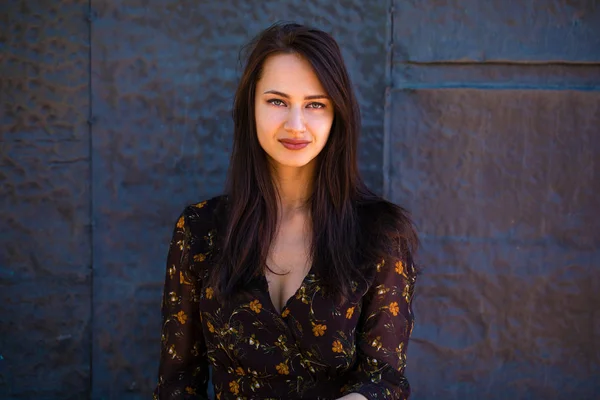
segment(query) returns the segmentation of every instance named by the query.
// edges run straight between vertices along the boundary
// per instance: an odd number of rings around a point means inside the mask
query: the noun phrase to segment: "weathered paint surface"
[[[167,245],[174,220],[185,204],[221,193],[231,145],[230,105],[239,72],[238,51],[256,33],[276,20],[296,20],[329,30],[340,42],[362,106],[361,169],[371,187],[412,210],[424,242],[419,261],[423,268],[415,303],[417,322],[408,355],[408,374],[416,399],[595,398],[600,391],[599,299],[600,229],[598,214],[600,139],[600,9],[597,1],[502,2],[455,1],[303,2],[298,0],[255,2],[132,1],[50,2],[11,0],[0,3],[0,274],[0,398],[147,399],[156,378],[160,322],[159,307]]]
[[[89,394],[91,361],[90,346],[91,302],[90,173],[88,112],[89,107],[89,36],[85,17],[87,1],[58,1],[52,2],[10,1],[0,3],[0,142],[0,399],[83,399]]]
[[[501,399],[518,398],[547,399],[562,398],[591,399],[600,396],[600,348],[598,337],[600,318],[595,305],[600,303],[600,197],[600,63],[600,7],[596,1],[503,2],[460,1],[394,2],[391,64],[392,81],[387,93],[384,192],[395,201],[410,208],[424,240],[419,259],[423,271],[415,304],[416,323],[409,351],[408,377],[413,386],[415,399]]]
[[[600,4],[595,0],[575,0],[515,1],[493,0],[489,1],[469,0],[448,0],[408,1],[394,0],[394,24],[393,39],[394,59],[415,62],[487,62],[491,61],[524,62],[566,61],[573,62],[600,62],[600,37],[598,31],[600,24]]]
[[[600,353],[597,340],[600,317],[593,308],[600,303],[600,222],[598,218],[600,183],[598,179],[600,147],[600,97],[597,92],[521,90],[442,89],[392,92],[393,105],[390,177],[390,197],[412,210],[423,239],[420,261],[423,271],[415,304],[417,320],[409,353],[408,374],[418,399],[495,399],[520,398],[526,393],[531,399],[555,398],[559,392],[586,400],[599,391]]]

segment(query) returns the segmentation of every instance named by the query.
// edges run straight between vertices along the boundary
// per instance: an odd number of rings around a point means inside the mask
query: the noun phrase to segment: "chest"
[[[298,292],[311,268],[310,245],[310,239],[301,227],[293,226],[284,226],[278,233],[274,239],[267,260],[267,264],[268,268],[264,271],[266,280],[268,285],[268,290],[271,302],[277,312],[281,312],[290,299]]]
[[[356,329],[362,306],[362,294],[357,291],[353,297],[340,304],[324,294],[322,280],[312,272],[303,278],[298,288],[282,309],[277,310],[271,302],[267,282],[233,304],[223,307],[213,299],[208,299],[205,295],[200,302],[200,310],[209,358],[217,370],[235,369],[239,367],[245,371],[256,371],[264,374],[264,378],[293,375],[308,383],[343,373],[353,364],[356,353]],[[294,379],[294,390],[298,390]]]

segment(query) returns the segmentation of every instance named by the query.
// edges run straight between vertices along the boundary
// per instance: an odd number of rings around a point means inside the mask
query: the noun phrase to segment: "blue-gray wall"
[[[357,90],[363,113],[360,166],[371,188],[413,211],[424,245],[419,258],[424,269],[415,300],[417,323],[409,350],[408,374],[416,399],[593,398],[600,390],[600,316],[596,309],[600,302],[600,59],[600,5],[598,1],[353,1],[267,1],[260,4],[248,1],[19,1],[4,1],[0,6],[0,377],[0,399],[147,399],[156,378],[160,323],[159,307],[167,246],[173,222],[184,205],[222,192],[232,139],[231,102],[239,73],[238,50],[256,33],[277,20],[294,20],[323,28],[338,38]]]
[[[417,322],[410,347],[408,372],[417,399],[600,399],[600,248],[600,1],[486,1],[474,0],[413,2],[394,0],[391,67],[393,80],[388,91],[384,190],[389,197],[413,211],[423,239],[422,260],[425,270],[419,283],[415,311]]]
[[[90,152],[91,134],[88,124],[90,88],[89,28],[86,19],[88,5],[81,1],[9,1],[0,1],[0,399],[81,399],[89,393],[92,364],[91,344],[92,269],[91,225],[93,219]]]

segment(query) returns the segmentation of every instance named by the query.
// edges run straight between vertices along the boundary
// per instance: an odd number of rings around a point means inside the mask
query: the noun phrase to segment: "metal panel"
[[[596,92],[447,89],[441,90],[394,91],[392,95],[390,197],[413,212],[424,241],[421,262],[424,268],[415,306],[417,321],[409,354],[409,375],[418,399],[484,398],[489,399],[562,397],[589,398],[600,389],[596,378],[600,370],[600,348],[594,338],[600,319],[595,311],[600,287],[600,224],[598,218],[600,183],[598,179],[600,152],[600,94]]]
[[[94,240],[94,369],[93,398],[147,398],[156,380],[159,345],[159,305],[165,268],[164,262],[173,223],[185,204],[221,193],[228,163],[232,130],[230,109],[239,72],[238,54],[241,47],[255,34],[278,20],[291,20],[323,27],[337,38],[343,50],[364,111],[361,165],[369,183],[377,191],[381,190],[381,161],[386,49],[384,45],[387,9],[357,1],[340,3],[325,1],[308,3],[297,1],[275,2],[209,2],[173,1],[133,2],[93,1],[97,17],[92,26],[92,92],[94,109],[93,150],[94,216],[97,228]]]
[[[600,4],[594,0],[583,0],[571,1],[559,0],[537,1],[533,0],[508,2],[503,0],[482,1],[476,0],[454,1],[394,1],[394,61],[429,62],[439,63],[444,61],[459,62],[517,61],[524,62],[555,61],[586,62],[600,61]]]
[[[0,4],[0,25],[2,48],[0,81],[0,396],[4,399],[58,398],[71,399],[86,397],[89,389],[90,373],[90,280],[91,242],[90,238],[89,131],[87,123],[89,104],[89,30],[86,21],[87,1],[50,2],[10,1]]]
[[[409,94],[399,91],[394,93],[392,164],[391,197],[406,201],[408,206],[417,215],[421,230],[428,235],[443,237],[507,238],[518,240],[548,239],[585,248],[600,248],[600,221],[595,217],[600,206],[600,181],[596,178],[600,167],[597,162],[600,153],[600,94],[596,92],[548,91],[489,91],[465,90],[423,90]]]
[[[585,91],[600,90],[600,65],[588,64],[575,64],[571,65],[553,64],[506,64],[484,63],[458,64],[425,64],[395,63],[393,69],[394,87],[400,89],[454,88],[507,89],[534,90],[538,89],[557,90],[580,90]]]
[[[493,400],[516,399],[557,399],[561,398],[594,399],[599,392],[600,353],[597,337],[600,320],[593,308],[600,303],[600,281],[597,268],[600,262],[600,250],[582,250],[541,243],[523,243],[498,240],[427,238],[423,242],[422,262],[425,270],[420,278],[415,306],[416,324],[408,352],[407,376],[414,389],[414,399],[488,399]]]

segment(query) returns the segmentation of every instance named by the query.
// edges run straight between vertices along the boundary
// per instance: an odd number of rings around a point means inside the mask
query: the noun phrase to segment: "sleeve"
[[[343,394],[360,393],[368,399],[383,399],[406,400],[410,394],[410,386],[404,375],[406,364],[406,352],[408,343],[414,324],[414,318],[412,310],[412,301],[416,277],[416,273],[410,254],[406,252],[407,256],[391,255],[377,264],[374,280],[363,300],[363,306],[357,329],[357,363]]]
[[[158,383],[154,391],[153,399],[157,400],[176,399],[208,399],[207,390],[209,369],[206,354],[206,348],[203,336],[198,304],[199,282],[190,254],[192,236],[190,230],[189,223],[185,210],[177,221],[168,252],[166,273],[162,303],[162,324],[161,347],[158,377]]]

